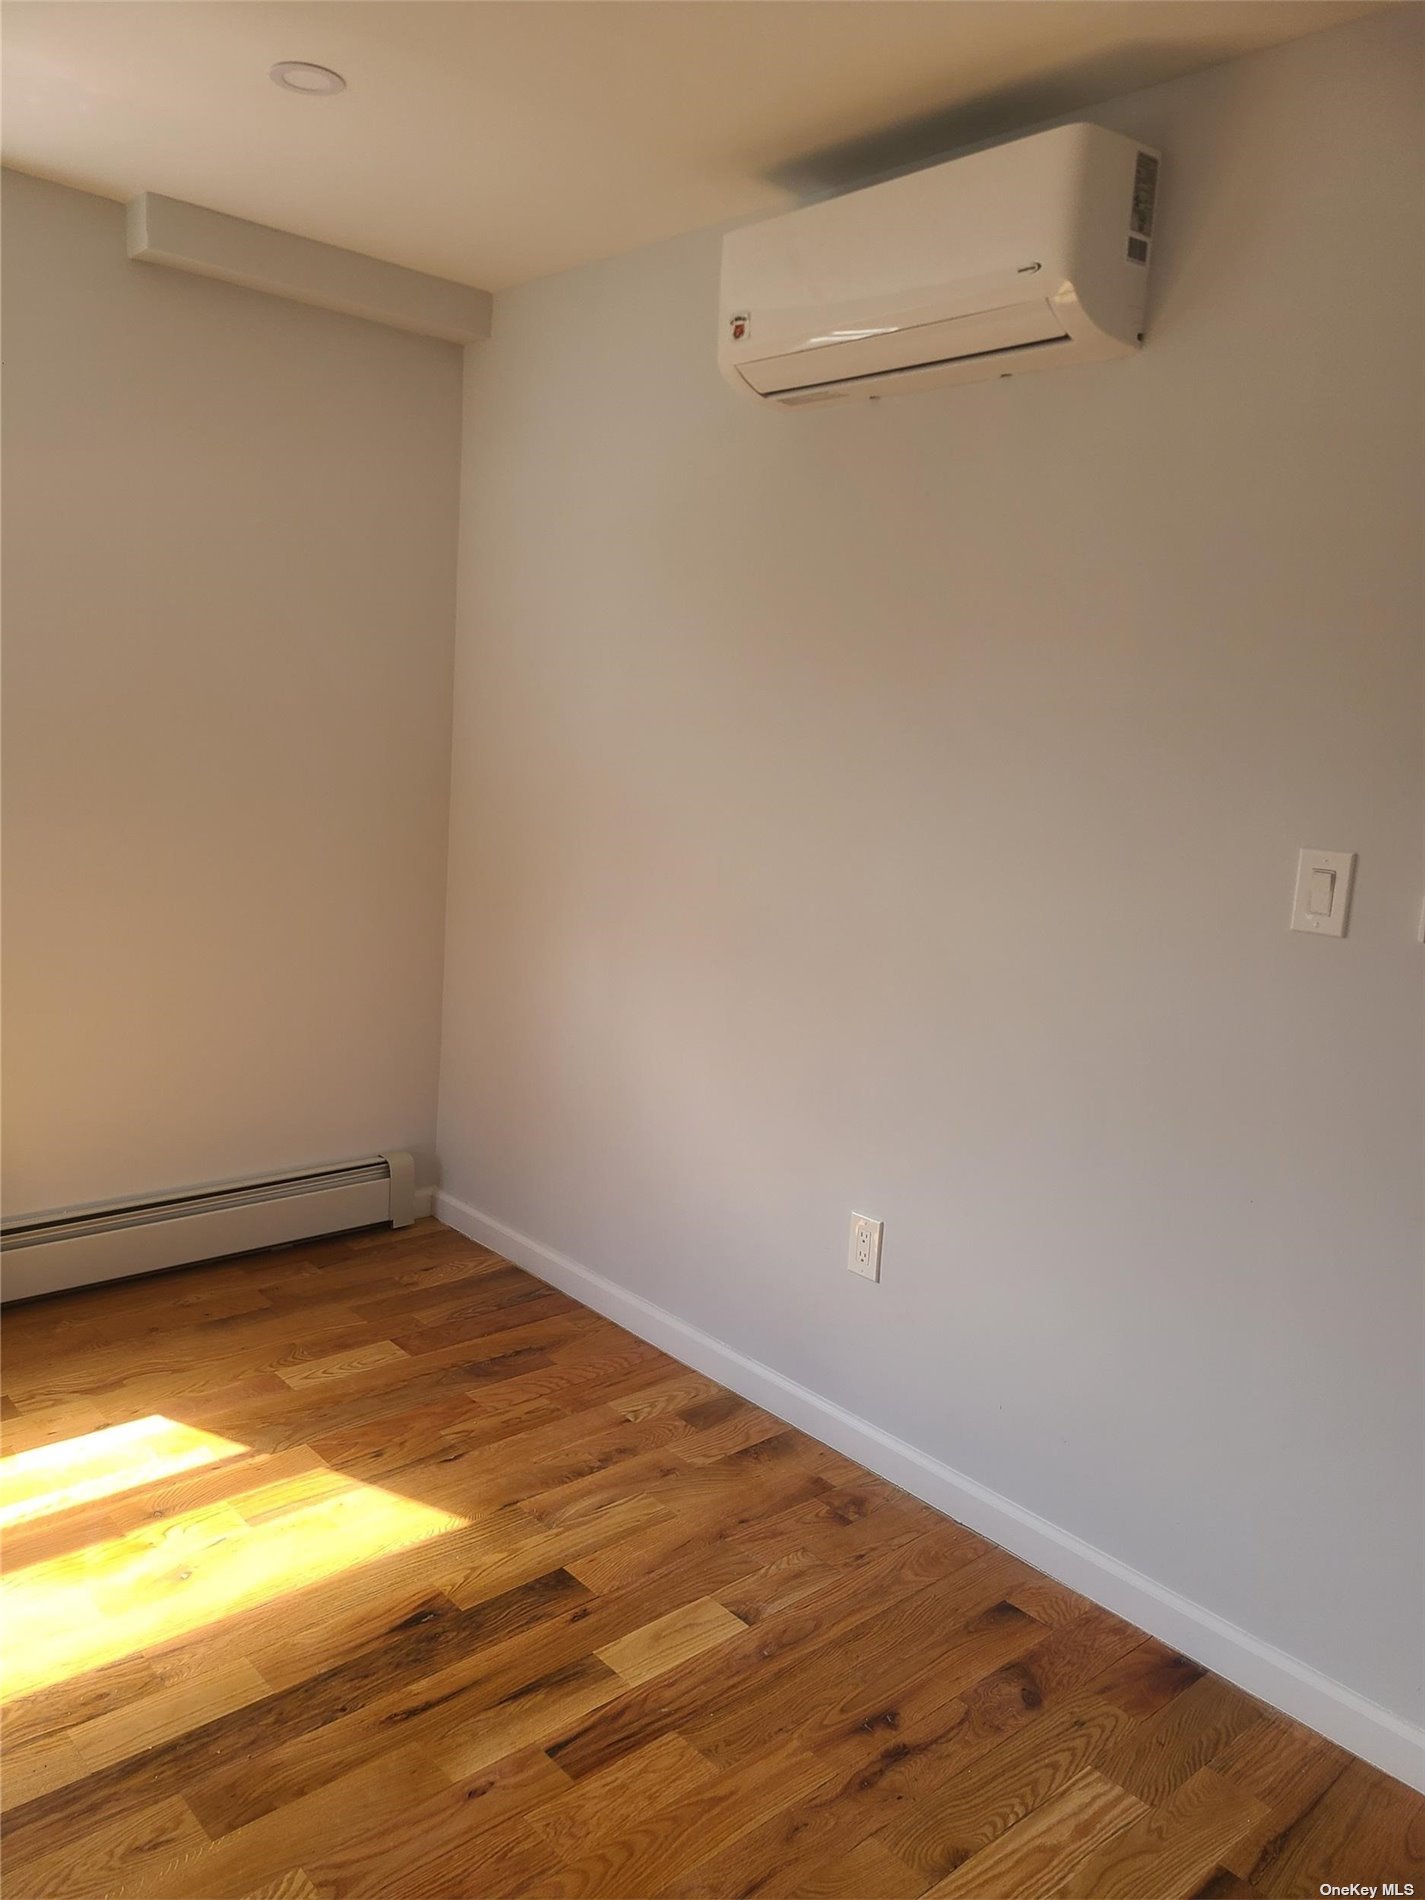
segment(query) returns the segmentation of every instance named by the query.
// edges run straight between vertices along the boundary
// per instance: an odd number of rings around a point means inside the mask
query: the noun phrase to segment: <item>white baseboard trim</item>
[[[418,1187],[414,1188],[413,1201],[413,1212],[416,1219],[428,1218],[434,1214],[438,1190],[434,1186]]]
[[[1227,1679],[1415,1788],[1425,1792],[1425,1731],[911,1445],[571,1259],[438,1189],[434,1212],[448,1225],[508,1258],[649,1342],[821,1440]]]

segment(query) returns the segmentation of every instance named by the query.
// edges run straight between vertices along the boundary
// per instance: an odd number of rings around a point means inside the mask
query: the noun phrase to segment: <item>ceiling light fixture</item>
[[[335,71],[306,61],[285,60],[275,63],[270,70],[270,79],[283,88],[307,95],[331,95],[346,90],[346,80]]]

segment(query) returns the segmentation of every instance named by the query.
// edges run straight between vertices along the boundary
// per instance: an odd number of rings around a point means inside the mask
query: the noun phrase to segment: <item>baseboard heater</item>
[[[395,1151],[370,1157],[162,1193],[14,1217],[0,1223],[0,1299],[7,1302],[357,1228],[389,1222],[394,1228],[409,1225],[414,1218],[414,1175],[411,1155]]]

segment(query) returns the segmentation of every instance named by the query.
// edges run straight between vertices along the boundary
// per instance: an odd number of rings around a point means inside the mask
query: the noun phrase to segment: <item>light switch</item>
[[[1302,848],[1299,854],[1291,926],[1295,930],[1340,937],[1345,934],[1355,859],[1355,854]]]

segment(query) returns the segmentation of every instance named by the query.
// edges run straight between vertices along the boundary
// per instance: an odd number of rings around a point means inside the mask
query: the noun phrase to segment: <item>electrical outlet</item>
[[[883,1223],[858,1214],[852,1213],[848,1265],[851,1272],[875,1282],[880,1280]]]

